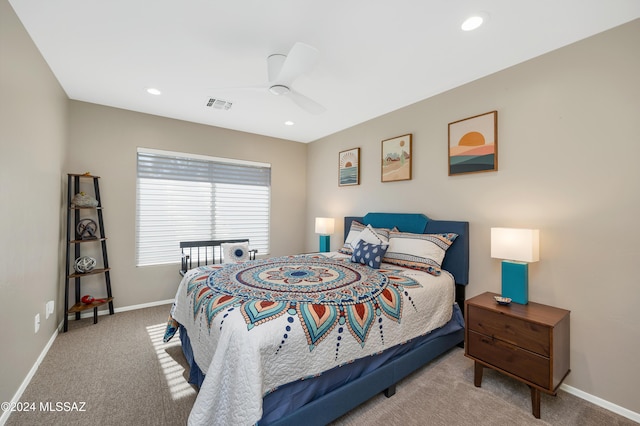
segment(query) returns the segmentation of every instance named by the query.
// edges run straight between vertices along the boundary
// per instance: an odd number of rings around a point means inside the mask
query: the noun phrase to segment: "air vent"
[[[209,98],[206,105],[208,107],[221,110],[228,110],[231,108],[232,104],[231,102],[219,99],[213,98]]]

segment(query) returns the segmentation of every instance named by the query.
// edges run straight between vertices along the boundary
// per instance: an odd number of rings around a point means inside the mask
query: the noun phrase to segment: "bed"
[[[338,252],[261,259],[235,264],[204,266],[187,271],[178,289],[165,336],[167,341],[179,328],[183,351],[191,367],[189,381],[200,387],[188,424],[256,424],[261,425],[326,424],[380,392],[393,396],[398,381],[464,340],[461,306],[468,281],[469,255],[468,222],[432,220],[421,214],[369,213],[365,217],[345,217],[345,246]],[[416,247],[429,247],[428,262],[413,253],[409,257],[405,252],[412,250]],[[375,255],[380,248],[388,249],[377,262],[364,255]]]

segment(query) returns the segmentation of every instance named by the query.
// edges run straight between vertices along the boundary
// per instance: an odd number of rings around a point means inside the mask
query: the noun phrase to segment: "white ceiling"
[[[238,0],[234,1],[202,0],[9,0],[51,69],[71,99],[302,142],[310,142],[640,17],[640,0],[322,0]],[[297,41],[316,47],[320,53],[315,69],[294,81],[293,88],[323,105],[327,111],[318,115],[306,113],[290,100],[264,91],[228,89],[267,84],[267,55],[287,52]],[[464,18],[482,11],[488,18],[480,29],[466,33],[459,29]],[[205,107],[208,97],[217,97],[234,103],[228,112]],[[161,97],[145,93],[148,86],[162,90]],[[294,121],[294,126],[284,126],[286,120]]]

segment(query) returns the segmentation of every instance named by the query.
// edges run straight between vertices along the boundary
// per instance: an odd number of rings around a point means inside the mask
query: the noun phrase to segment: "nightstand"
[[[512,303],[508,305],[498,305],[494,298],[497,294],[487,292],[465,301],[465,355],[474,360],[474,386],[481,387],[483,367],[489,367],[527,384],[531,390],[532,412],[536,418],[540,418],[540,392],[556,395],[557,389],[569,372],[570,311],[532,302],[525,305]]]

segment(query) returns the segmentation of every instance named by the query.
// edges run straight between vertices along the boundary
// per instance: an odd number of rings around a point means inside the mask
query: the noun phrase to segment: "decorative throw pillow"
[[[352,221],[350,229],[343,246],[339,251],[340,252],[346,254],[353,254],[353,249],[359,240],[359,236],[361,232],[366,226],[354,220]]]
[[[415,269],[423,270],[434,275],[439,275],[441,266],[446,252],[458,235],[454,233],[436,234],[418,234],[406,233],[391,231],[389,241],[389,247],[383,260],[385,262]]]
[[[241,243],[221,243],[222,255],[223,263],[237,263],[245,261],[249,259],[249,251],[247,242]]]
[[[359,236],[359,239],[368,243],[373,244],[388,244],[389,240],[389,230],[385,229],[373,229],[369,224],[365,229],[363,229]]]
[[[351,262],[363,264],[375,269],[379,269],[383,258],[388,248],[388,244],[372,244],[362,240],[360,240],[355,247],[351,258]]]
[[[385,228],[373,228],[369,225],[364,225],[356,221],[352,221],[350,230],[343,247],[338,251],[344,254],[352,254],[354,248],[361,239],[371,243],[382,244],[388,242],[390,230]]]

